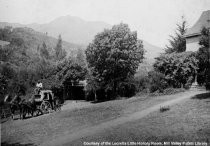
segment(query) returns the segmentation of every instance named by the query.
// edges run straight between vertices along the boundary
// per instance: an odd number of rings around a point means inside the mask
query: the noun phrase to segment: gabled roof
[[[203,27],[210,28],[210,10],[206,11],[204,11],[198,20],[192,27],[188,29],[185,35],[185,37],[190,37],[198,35],[200,35],[200,32]]]

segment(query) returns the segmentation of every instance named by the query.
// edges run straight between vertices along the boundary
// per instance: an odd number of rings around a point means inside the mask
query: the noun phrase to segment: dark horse
[[[22,116],[23,120],[27,114],[29,115],[30,113],[33,118],[34,114],[37,116],[37,115],[42,114],[43,114],[41,110],[38,108],[37,109],[37,105],[35,101],[35,97],[33,95],[32,98],[31,97],[28,101],[24,100],[22,102],[20,106],[21,106],[21,110],[23,118]]]
[[[36,103],[34,99],[34,97],[33,97],[27,101],[24,99],[20,99],[22,98],[18,95],[17,95],[13,98],[11,98],[11,95],[7,95],[4,100],[4,102],[8,104],[11,112],[12,118],[14,121],[14,116],[16,111],[19,111],[20,119],[24,119],[25,118],[27,114],[32,116],[33,118],[35,111],[37,115],[38,114],[41,112],[42,115],[42,112],[38,109],[37,108]]]
[[[12,118],[14,121],[14,116],[16,111],[19,111],[20,116],[20,120],[22,117],[22,113],[21,102],[22,100],[19,95],[17,95],[13,98],[12,99],[11,95],[7,95],[4,100],[4,102],[8,104],[11,112]]]

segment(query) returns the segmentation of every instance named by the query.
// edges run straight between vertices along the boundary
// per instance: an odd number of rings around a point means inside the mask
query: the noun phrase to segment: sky
[[[34,23],[47,23],[53,20],[58,17],[67,15],[76,16],[88,21],[102,21],[112,25],[117,24],[122,22],[126,23],[130,26],[131,30],[138,32],[138,38],[145,40],[150,43],[159,47],[163,47],[168,43],[169,35],[173,35],[176,28],[176,24],[181,22],[181,17],[184,16],[187,21],[189,27],[191,27],[197,20],[203,11],[210,10],[210,0],[0,0],[0,22],[8,22],[25,24]]]

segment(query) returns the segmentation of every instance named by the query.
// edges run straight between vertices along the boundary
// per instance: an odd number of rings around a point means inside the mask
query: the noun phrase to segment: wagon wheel
[[[50,113],[48,112],[52,111],[52,109],[51,104],[47,101],[43,101],[40,106],[41,111],[44,113]]]

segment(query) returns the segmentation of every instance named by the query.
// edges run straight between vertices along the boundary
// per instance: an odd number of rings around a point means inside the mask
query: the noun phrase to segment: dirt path
[[[136,112],[127,116],[125,116],[106,122],[105,122],[95,126],[86,128],[82,130],[78,131],[74,133],[68,133],[59,137],[58,138],[49,140],[41,144],[41,145],[46,146],[52,145],[50,146],[63,145],[70,144],[71,142],[81,138],[89,136],[104,130],[105,129],[112,127],[114,127],[118,125],[123,124],[127,122],[134,121],[142,118],[146,116],[151,113],[160,109],[160,106],[170,106],[176,104],[185,100],[197,94],[203,93],[206,91],[192,91],[187,95],[186,95],[161,103],[141,111]]]

